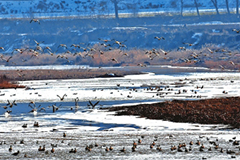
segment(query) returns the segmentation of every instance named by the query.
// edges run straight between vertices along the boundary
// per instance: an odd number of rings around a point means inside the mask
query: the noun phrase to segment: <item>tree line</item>
[[[118,19],[119,19],[119,15],[118,10],[119,10],[118,5],[118,3],[122,1],[123,0],[112,0],[110,1],[114,4],[115,14],[115,18]],[[218,0],[211,0],[212,3],[216,10],[216,14],[219,15]],[[199,0],[194,0],[194,4],[196,8],[197,15],[200,16],[199,7]],[[181,7],[180,12],[181,16],[183,16],[184,2],[184,0],[180,0],[180,6],[181,4],[180,9]],[[227,14],[232,14],[230,13],[229,4],[229,0],[225,0],[227,12]],[[239,14],[239,0],[235,0],[236,2],[236,14]]]

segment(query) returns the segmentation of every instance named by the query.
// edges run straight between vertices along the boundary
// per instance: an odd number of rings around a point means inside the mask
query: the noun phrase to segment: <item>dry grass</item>
[[[145,117],[149,119],[159,119],[168,120],[176,122],[188,122],[192,123],[211,124],[228,124],[235,128],[240,128],[240,118],[239,114],[240,110],[239,107],[240,97],[231,97],[229,98],[210,99],[204,100],[194,101],[176,100],[164,102],[153,104],[142,104],[134,106],[125,106],[109,108],[110,111],[117,111],[117,115],[138,115],[141,117]]]
[[[0,89],[16,88],[25,88],[25,86],[19,85],[15,83],[11,82],[10,81],[5,75],[1,76],[0,77]]]

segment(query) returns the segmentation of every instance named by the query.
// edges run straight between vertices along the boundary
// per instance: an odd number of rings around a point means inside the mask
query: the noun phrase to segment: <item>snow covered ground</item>
[[[118,117],[112,116],[113,113],[106,112],[98,109],[118,105],[132,105],[140,103],[152,103],[175,99],[201,99],[222,97],[231,96],[240,96],[240,72],[185,72],[176,73],[162,74],[147,73],[140,75],[129,75],[124,77],[106,78],[77,79],[67,80],[47,80],[25,81],[19,81],[19,84],[27,86],[27,89],[5,89],[0,91],[0,101],[2,106],[7,105],[7,100],[11,102],[16,101],[17,105],[12,107],[12,117],[5,118],[5,111],[2,107],[0,110],[2,120],[8,123],[2,123],[0,128],[2,132],[6,131],[6,126],[17,124],[11,120],[16,118],[19,124],[22,120],[30,117],[31,121],[38,120],[43,120],[51,128],[52,118],[55,122],[59,117],[59,124],[64,125],[69,125],[70,119],[73,121],[78,120],[85,120],[90,122],[105,124],[116,124],[133,125],[132,129],[147,128],[154,130],[163,130],[161,131],[194,129],[197,125],[183,124],[176,125],[176,123],[151,120],[140,119],[135,117],[124,117],[126,121],[122,121],[123,117]],[[34,102],[36,106],[41,105],[39,108],[45,108],[46,112],[42,111],[36,117],[28,112],[32,109],[27,105],[31,102]],[[95,110],[89,110],[89,100],[93,103],[100,101]],[[103,130],[107,127],[92,126],[90,130]],[[59,106],[59,110],[55,113],[52,113],[52,105]],[[78,100],[78,111],[75,113],[75,100]],[[83,122],[78,122],[81,129],[81,123],[87,125]],[[14,129],[10,126],[8,132]],[[59,98],[66,94],[62,100]],[[201,130],[205,128],[196,128]]]
[[[19,158],[23,158],[24,154],[31,158],[50,159],[48,158],[65,159],[129,159],[153,159],[157,158],[166,159],[198,159],[204,157],[210,159],[223,159],[230,158],[230,155],[220,153],[220,149],[215,149],[209,153],[206,148],[215,147],[207,141],[218,139],[218,142],[224,150],[231,149],[238,153],[238,148],[235,148],[228,140],[235,137],[239,140],[238,130],[229,130],[227,125],[208,125],[184,123],[178,123],[160,120],[151,120],[134,116],[114,116],[114,112],[108,112],[99,108],[103,108],[118,105],[132,105],[140,103],[154,103],[167,100],[178,99],[198,99],[231,96],[240,96],[240,72],[209,72],[183,72],[164,74],[147,73],[142,75],[130,75],[119,78],[97,78],[91,79],[57,80],[19,81],[20,84],[28,86],[28,89],[11,89],[1,90],[0,95],[1,106],[6,106],[8,100],[12,103],[15,99],[17,104],[11,108],[12,112],[6,117],[4,108],[0,108],[0,137],[3,144],[0,147],[1,158],[8,159],[16,158],[8,150],[9,146],[13,145],[13,152],[20,150]],[[199,139],[206,147],[205,152],[200,152],[198,146],[192,145],[192,151],[188,153],[180,153],[175,151],[171,151],[170,147],[179,143],[188,143],[192,140],[194,143]],[[141,145],[139,144],[135,152],[132,153],[131,149],[133,141],[137,141],[139,138],[143,141]],[[35,104],[36,109],[41,104],[36,115],[29,111],[33,110],[28,105],[32,100]],[[93,103],[100,101],[97,105],[95,109],[89,109],[89,100]],[[97,143],[98,147],[93,147],[91,152],[84,150],[87,145],[95,145]],[[46,149],[49,153],[37,151],[39,146],[46,145]],[[113,151],[106,153],[105,148],[111,146],[115,147]],[[69,154],[70,149],[77,148],[77,154]],[[55,153],[51,153],[52,144],[58,144],[55,148]],[[153,141],[157,144],[153,149],[148,148]],[[160,145],[163,150],[161,154],[155,148]],[[52,106],[60,108],[53,114]],[[39,122],[39,127],[33,127],[34,122]],[[126,152],[122,154],[120,150],[125,146]],[[76,97],[79,99],[76,110],[75,101]],[[61,97],[65,94],[67,94],[62,101],[57,95]],[[19,144],[21,140],[24,140],[25,144]],[[39,110],[44,107],[46,111]],[[163,90],[154,89],[157,87]],[[27,127],[23,128],[24,123]],[[67,136],[63,137],[64,132]],[[206,140],[207,136],[210,140]]]

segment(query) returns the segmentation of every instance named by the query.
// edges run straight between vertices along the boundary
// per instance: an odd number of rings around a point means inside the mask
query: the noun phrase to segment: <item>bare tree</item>
[[[217,4],[217,0],[211,0],[213,4],[216,9],[217,15],[219,15],[218,7]]]
[[[236,0],[236,14],[239,14],[239,0]]]
[[[179,1],[181,2],[181,16],[183,16],[183,0]]]
[[[118,19],[119,19],[118,10],[118,3],[122,0],[112,0],[110,1],[114,4],[115,14],[115,18]]]
[[[198,5],[197,0],[194,0],[194,1],[196,8],[198,17],[199,16],[200,16]]]
[[[226,4],[226,6],[228,14],[230,14],[229,5],[228,0],[225,0]]]

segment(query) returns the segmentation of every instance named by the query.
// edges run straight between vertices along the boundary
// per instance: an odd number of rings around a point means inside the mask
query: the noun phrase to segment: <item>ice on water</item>
[[[152,103],[175,99],[200,99],[196,96],[201,96],[201,99],[206,98],[211,98],[229,96],[236,96],[240,95],[240,73],[236,72],[182,72],[173,74],[159,74],[149,73],[138,75],[129,75],[124,77],[106,78],[77,79],[65,80],[46,80],[24,81],[18,82],[22,85],[28,86],[28,89],[9,89],[1,90],[0,102],[2,103],[2,106],[6,105],[8,99],[10,101],[16,100],[19,106],[14,106],[10,117],[5,118],[4,108],[0,109],[1,115],[0,120],[4,122],[0,124],[1,131],[19,130],[20,132],[23,129],[18,125],[27,122],[41,121],[47,127],[41,127],[42,130],[67,126],[73,126],[81,130],[139,130],[143,129],[169,131],[178,130],[204,130],[211,129],[212,125],[201,125],[182,123],[176,123],[159,120],[148,120],[144,118],[139,118],[135,116],[114,116],[114,113],[100,110],[98,108],[110,107],[116,105],[132,105],[140,103]],[[28,112],[32,109],[28,105],[29,101],[34,101],[37,105],[41,105],[46,108],[47,112],[40,111],[36,116]],[[150,86],[153,88],[157,86],[164,89],[171,88],[172,90],[160,97],[155,94],[160,93],[155,90],[146,90]],[[100,101],[95,110],[88,110],[88,100],[95,102]],[[74,100],[79,97],[79,110],[74,113]],[[50,106],[56,103],[60,110],[52,114]],[[62,102],[57,95],[62,96],[67,93],[67,95]],[[177,94],[183,90],[187,90],[187,93]],[[205,86],[202,89],[197,87]],[[197,90],[197,94],[193,92]],[[72,106],[73,110],[69,110]]]

